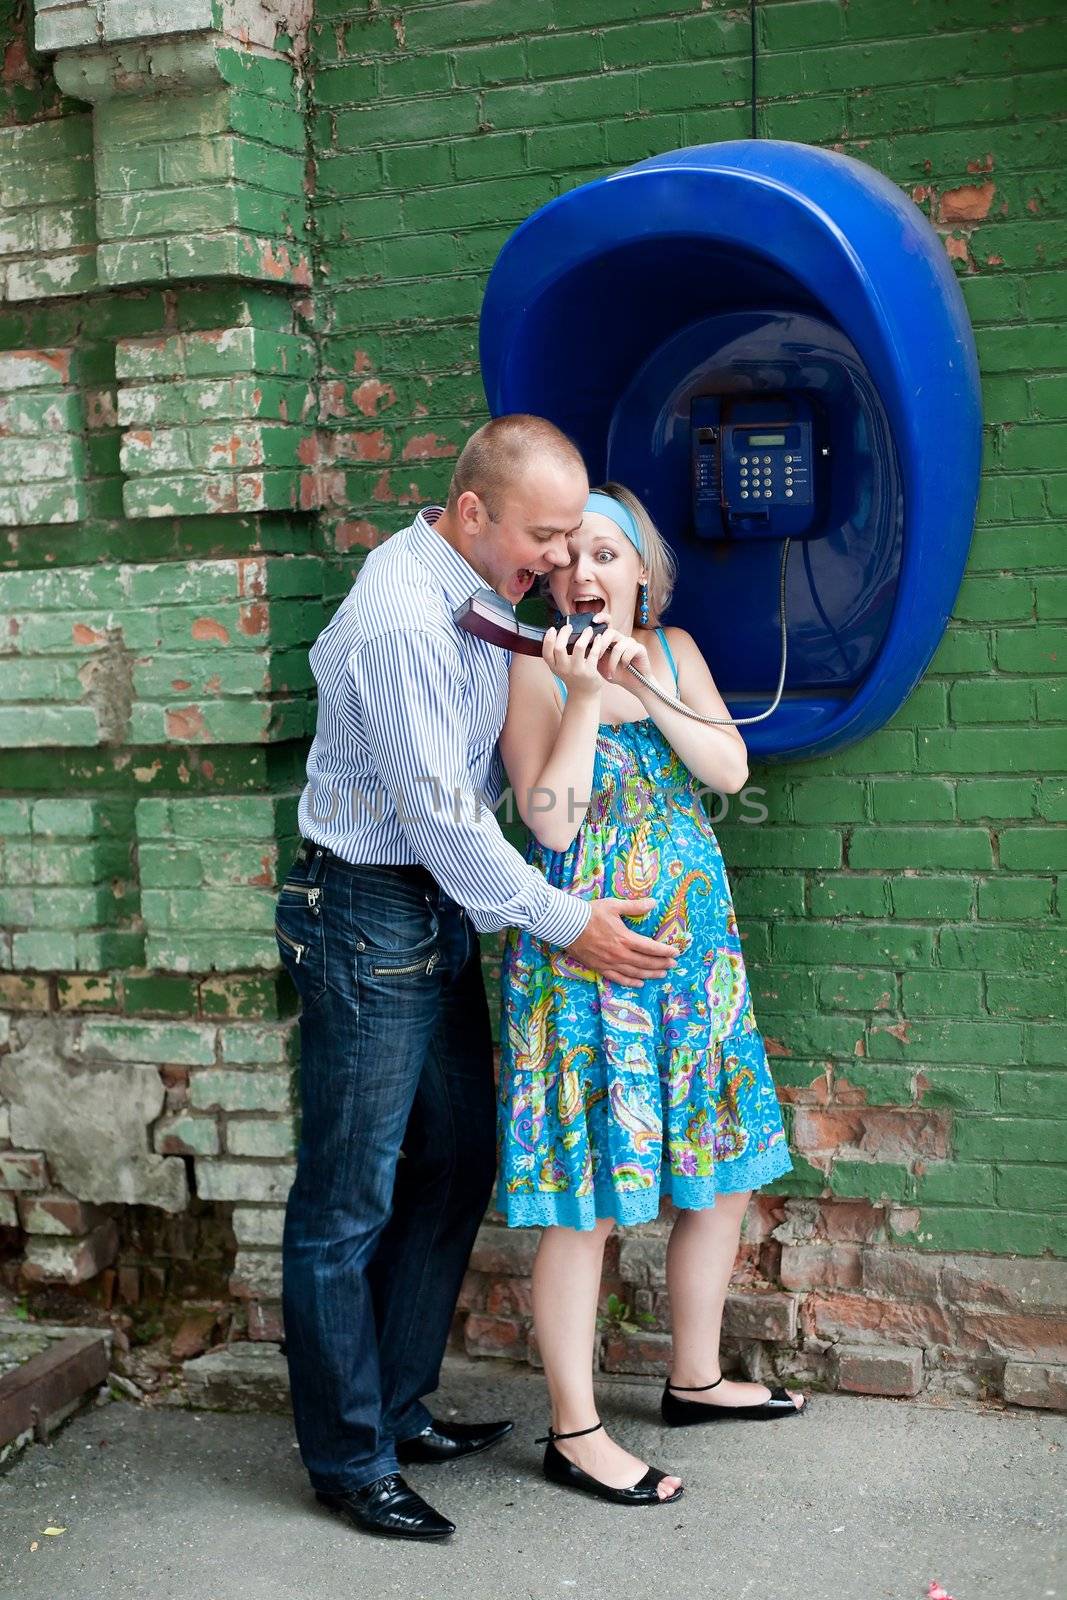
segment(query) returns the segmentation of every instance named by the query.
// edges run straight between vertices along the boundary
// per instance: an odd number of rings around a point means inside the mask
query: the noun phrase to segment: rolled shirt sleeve
[[[349,658],[349,667],[359,698],[371,751],[412,851],[450,897],[465,908],[478,930],[489,933],[510,925],[525,928],[552,945],[567,946],[583,932],[591,914],[591,905],[548,884],[506,840],[488,803],[474,789],[467,759],[472,736],[467,715],[463,666],[458,648],[432,631],[405,628],[380,634],[362,643]]]

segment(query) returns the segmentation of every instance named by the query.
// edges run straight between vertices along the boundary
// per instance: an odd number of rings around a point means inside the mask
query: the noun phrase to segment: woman
[[[549,590],[560,614],[591,613],[609,626],[601,636],[584,631],[569,652],[570,628],[549,629],[540,659],[516,656],[501,750],[522,816],[533,833],[528,858],[555,885],[586,896],[652,897],[657,905],[637,930],[673,941],[681,956],[668,977],[630,989],[606,980],[523,931],[509,934],[503,966],[504,1037],[500,1094],[501,1167],[497,1202],[511,1226],[543,1227],[533,1275],[534,1323],[553,1408],[543,1469],[550,1480],[624,1504],[671,1503],[683,1492],[679,1478],[650,1468],[609,1439],[596,1415],[591,1369],[603,1248],[613,1227],[654,1219],[664,1194],[679,1208],[666,1253],[675,1358],[661,1407],[667,1425],[796,1415],[804,1401],[783,1389],[722,1379],[718,1354],[723,1306],[749,1194],[792,1168],[763,1045],[753,1014],[736,923],[719,848],[700,801],[700,786],[736,793],[747,779],[746,749],[736,728],[703,726],[666,705],[625,670],[630,663],[705,716],[729,717],[702,656],[688,633],[658,626],[674,576],[670,553],[639,501],[616,484],[590,497],[567,567],[555,569]]]

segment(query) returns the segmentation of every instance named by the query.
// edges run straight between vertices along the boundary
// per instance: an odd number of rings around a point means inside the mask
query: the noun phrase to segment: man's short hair
[[[470,437],[456,461],[448,496],[448,505],[453,508],[462,493],[472,491],[478,494],[493,522],[499,519],[504,494],[534,463],[548,458],[561,467],[585,471],[584,460],[574,443],[552,423],[541,417],[520,413],[507,415],[491,420]]]

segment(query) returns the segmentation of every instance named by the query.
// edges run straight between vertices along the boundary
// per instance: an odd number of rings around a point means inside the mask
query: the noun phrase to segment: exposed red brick
[[[867,1200],[829,1200],[820,1203],[818,1232],[820,1237],[835,1241],[852,1241],[865,1243],[881,1240],[884,1236],[885,1219],[884,1209]]]
[[[850,1244],[788,1244],[782,1246],[780,1272],[781,1282],[786,1289],[831,1288],[859,1288],[862,1282],[862,1253],[859,1246]]]
[[[1043,1259],[949,1256],[944,1259],[942,1278],[945,1297],[952,1302],[1010,1311],[1067,1313],[1067,1262]]]
[[[212,617],[202,617],[194,620],[191,626],[191,637],[198,642],[213,642],[226,644],[230,643],[230,635],[225,626]]]
[[[620,1241],[619,1260],[620,1275],[626,1285],[656,1289],[662,1288],[665,1283],[664,1254],[662,1241],[639,1234],[626,1233]]]
[[[388,461],[392,454],[392,444],[384,429],[352,430],[331,434],[329,440],[331,457],[340,460]]]
[[[347,415],[347,386],[344,382],[331,381],[322,383],[319,387],[319,410],[320,420],[325,420],[331,417],[339,417]]]
[[[811,1317],[811,1324],[818,1337],[833,1340],[847,1339],[849,1335],[861,1332],[882,1335],[896,1343],[917,1344],[950,1344],[954,1342],[952,1325],[944,1312],[935,1305],[913,1302],[900,1303],[858,1295],[814,1293],[806,1303],[805,1309]]]
[[[831,1069],[827,1066],[814,1077],[808,1085],[777,1085],[777,1092],[780,1102],[792,1104],[824,1106],[828,1104],[832,1091],[836,1100],[840,1098],[836,1084],[831,1077]],[[858,1103],[865,1103],[865,1096],[858,1094],[855,1097]],[[849,1103],[847,1094],[844,1098],[844,1103]]]
[[[75,623],[72,627],[72,640],[75,645],[90,646],[106,642],[106,634],[81,623]]]
[[[490,1283],[486,1296],[485,1309],[488,1314],[495,1316],[529,1318],[532,1314],[532,1291],[528,1280],[517,1278],[501,1278]]]
[[[269,624],[269,614],[267,605],[260,602],[240,606],[238,624],[241,632],[247,636],[253,636],[265,634],[268,630]]]
[[[796,1337],[797,1323],[797,1301],[794,1295],[770,1291],[757,1294],[739,1294],[731,1291],[726,1296],[723,1324],[725,1336],[747,1340],[778,1341],[790,1342]]]
[[[939,1291],[940,1267],[937,1257],[924,1256],[920,1253],[889,1249],[871,1249],[864,1252],[862,1258],[862,1284],[866,1290],[896,1298],[918,1298],[935,1300]]]
[[[745,1240],[751,1242],[762,1242],[770,1239],[773,1229],[781,1223],[785,1215],[785,1200],[779,1197],[756,1193],[750,1203],[745,1217],[744,1232]]]
[[[1008,1355],[1055,1362],[1062,1360],[1067,1349],[1067,1318],[1054,1316],[1000,1315],[995,1313],[964,1310],[959,1313],[956,1343],[962,1347],[998,1355]]]
[[[280,1342],[284,1337],[284,1328],[281,1305],[274,1302],[265,1302],[250,1300],[247,1304],[247,1318],[248,1336],[250,1340],[266,1342]]]
[[[334,531],[335,548],[342,553],[356,546],[372,548],[381,543],[386,535],[373,524],[365,520],[344,521],[337,525]]]
[[[229,465],[236,468],[242,444],[240,436],[235,433],[226,441],[213,444],[210,448],[210,454],[219,460],[224,461]]]
[[[42,361],[53,367],[60,376],[63,383],[69,382],[70,352],[62,350],[52,351],[36,350],[28,353],[36,359]]]
[[[938,204],[939,219],[943,222],[974,222],[982,220],[988,215],[995,193],[995,184],[991,181],[978,185],[964,185],[942,192]]]
[[[285,246],[281,245],[276,253],[272,244],[268,243],[260,253],[260,266],[265,275],[276,280],[284,278],[290,267],[289,255]]]
[[[469,1355],[502,1356],[521,1360],[526,1348],[526,1330],[522,1321],[514,1318],[494,1317],[478,1313],[470,1313],[464,1326],[464,1346]]]
[[[18,1192],[43,1190],[48,1184],[48,1169],[44,1154],[6,1150],[0,1152],[0,1189]]]
[[[1011,1404],[1067,1411],[1067,1365],[1028,1363],[1008,1361],[1004,1371],[1004,1398]]]
[[[526,1277],[531,1273],[540,1235],[536,1230],[514,1229],[486,1224],[479,1231],[470,1260],[470,1268],[492,1277],[511,1276]]]
[[[0,77],[5,85],[19,84],[29,87],[35,85],[38,81],[29,63],[25,42],[22,38],[15,38],[5,46]]]
[[[485,1310],[486,1290],[486,1280],[484,1274],[468,1271],[465,1275],[457,1302],[456,1309],[462,1313]]]
[[[17,1197],[20,1220],[25,1231],[42,1233],[53,1231],[40,1224],[51,1218],[65,1234],[75,1236],[88,1234],[101,1216],[95,1207],[86,1205],[75,1197],[62,1194],[25,1193]]]
[[[888,1396],[914,1396],[921,1389],[923,1370],[923,1352],[915,1348],[883,1348],[859,1346],[845,1346],[837,1351],[837,1377],[838,1387],[849,1392]]]
[[[363,415],[370,417],[377,415],[380,410],[396,402],[396,392],[391,384],[383,383],[378,378],[369,378],[352,390],[352,401]]]
[[[257,556],[237,559],[237,594],[243,598],[261,597],[266,593],[266,563],[263,557]]]
[[[246,882],[251,886],[273,887],[275,879],[274,863],[272,855],[266,853],[260,857],[261,868],[260,872],[247,878]]]
[[[20,1269],[21,1279],[30,1284],[53,1282],[77,1284],[88,1282],[113,1261],[118,1248],[118,1235],[115,1223],[109,1219],[99,1224],[82,1238],[47,1238],[37,1236],[47,1247],[49,1260],[46,1265],[33,1260],[32,1245]]]
[[[185,1317],[171,1342],[171,1355],[177,1362],[193,1358],[205,1352],[211,1344],[212,1335],[218,1321],[218,1308],[202,1308],[192,1312]]]
[[[140,1299],[140,1273],[138,1268],[133,1266],[120,1266],[118,1270],[118,1293],[120,1301],[126,1304],[138,1304]]]
[[[204,730],[204,719],[199,706],[192,705],[186,707],[172,708],[165,711],[165,726],[167,737],[182,740],[199,736]]]
[[[440,440],[433,432],[412,437],[405,445],[402,452],[402,460],[422,460],[446,458],[457,455],[457,447],[449,442]]]
[[[206,495],[218,512],[223,513],[238,512],[237,488],[235,483],[224,475],[219,474],[217,483],[213,478],[208,482],[206,489]]]
[[[603,1341],[601,1363],[603,1370],[607,1372],[631,1373],[665,1377],[669,1370],[672,1347],[671,1335],[664,1333],[629,1333],[621,1330],[610,1333]]]
[[[864,1124],[860,1112],[845,1108],[815,1109],[802,1107],[797,1110],[794,1122],[793,1149],[805,1154],[816,1152],[837,1153],[841,1148],[858,1149],[864,1134]]]
[[[891,1107],[849,1107],[822,1109],[798,1107],[794,1123],[794,1146],[802,1154],[822,1153],[835,1155],[847,1150],[854,1150],[889,1160],[910,1160],[917,1156],[945,1159],[949,1153],[950,1112],[904,1110]]]
[[[344,504],[347,498],[344,472],[319,471],[301,474],[298,501],[300,509],[309,510]]]

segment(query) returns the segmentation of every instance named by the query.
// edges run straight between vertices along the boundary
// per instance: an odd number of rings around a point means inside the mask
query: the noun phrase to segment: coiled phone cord
[[[635,678],[665,704],[689,718],[706,725],[739,727],[761,722],[773,714],[780,702],[784,688],[787,665],[786,583],[788,558],[791,540],[786,538],[783,545],[779,579],[779,611],[781,663],[776,691],[771,705],[761,713],[737,719],[706,716],[698,713],[664,690],[655,682],[631,665],[627,668]]]

